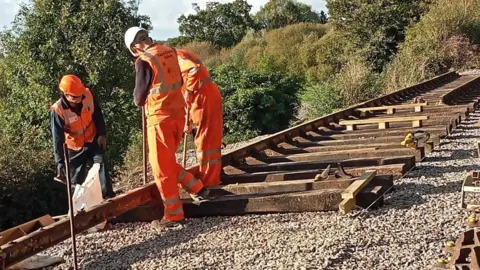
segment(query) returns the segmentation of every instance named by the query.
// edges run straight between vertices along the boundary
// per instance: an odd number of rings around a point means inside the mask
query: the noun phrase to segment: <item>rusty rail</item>
[[[34,232],[10,242],[0,247],[0,265],[5,265],[5,267],[9,267],[54,245],[69,238],[70,234],[70,223],[69,218],[65,218]],[[152,186],[148,185],[136,189],[112,199],[106,201],[101,204],[94,207],[91,210],[79,213],[75,217],[75,232],[80,233],[106,220],[113,218],[118,215],[143,204],[147,203],[153,199]]]
[[[480,85],[480,77],[478,77],[458,87],[453,91],[451,91],[441,97],[441,99],[440,103],[443,104],[448,104],[450,105],[455,100],[459,98],[465,98],[465,95],[468,95],[467,91],[473,87]]]
[[[222,155],[223,166],[235,165],[240,168],[242,160],[250,156],[254,156],[281,143],[290,141],[297,137],[307,137],[313,140],[319,139],[309,137],[306,133],[321,127],[356,115],[355,109],[365,107],[379,106],[402,101],[460,78],[456,72],[450,72],[418,84],[350,107],[335,113],[304,123],[269,136],[260,141],[252,143]],[[75,230],[78,234],[106,220],[110,220],[139,206],[149,203],[149,206],[137,208],[143,211],[145,219],[151,218],[151,209],[155,210],[157,214],[161,213],[158,193],[154,181],[141,187],[107,201],[85,212],[76,215]],[[63,219],[0,247],[0,265],[10,266],[25,259],[62,241],[69,237],[69,219]],[[394,152],[389,156],[383,151],[377,151],[376,155],[360,160],[352,150],[345,150],[342,160],[342,165],[347,167],[346,172],[358,175],[365,172],[366,167],[376,170],[376,166],[380,166],[379,170],[388,174],[392,171],[401,173],[415,165],[415,158],[421,160],[424,154],[424,148],[420,147],[405,156],[405,150]],[[248,170],[258,169],[270,177],[284,181],[291,178],[295,180],[313,176],[320,170],[337,164],[338,160],[331,160],[320,154],[312,152],[300,158],[306,162],[294,162],[295,164],[287,164],[272,166],[268,164],[245,167],[247,174],[238,176],[252,181],[258,178],[259,174],[248,175]],[[329,200],[333,197],[337,197],[341,189],[336,188],[329,190],[308,190],[298,194],[291,194],[283,196],[273,195],[269,197],[260,197],[241,195],[235,195],[240,198],[238,202],[223,202],[239,208],[237,212],[262,212],[268,210],[267,202],[272,201],[280,203],[285,200],[293,202],[297,202],[299,197],[308,197],[306,204],[296,204],[297,209],[306,209],[309,205],[308,200],[316,201],[315,197]],[[453,122],[449,119],[445,120],[433,120],[438,124],[428,128],[435,131],[432,141],[438,141],[439,137],[447,135],[470,109],[471,105],[451,107],[460,113]],[[187,203],[185,210],[187,216],[199,215],[212,213],[207,204],[196,206]],[[382,144],[400,139],[402,135],[402,130],[388,130],[384,131],[375,131],[375,134],[395,134],[384,142],[376,142]],[[338,206],[332,201],[328,201],[324,208],[332,209]],[[276,156],[275,159],[292,159],[290,155]],[[455,98],[455,93],[448,96],[448,92],[444,99],[450,101]],[[292,173],[284,172],[292,169],[292,165],[296,165],[296,171]],[[217,208],[223,205],[221,203],[210,203]],[[301,183],[293,185],[300,189],[304,189]],[[231,208],[225,209],[226,214],[232,214]],[[379,177],[390,183],[391,176],[387,178]],[[346,139],[353,134],[342,134]],[[132,213],[133,220],[138,220],[136,215]],[[230,175],[232,182],[236,176]],[[372,193],[364,196],[377,196]],[[345,185],[351,180],[345,180]],[[311,170],[301,172],[297,170]],[[251,204],[258,203],[258,207]]]
[[[460,77],[457,73],[452,71],[425,81],[413,86],[408,87],[379,97],[374,99],[370,100],[354,105],[342,110],[313,120],[279,132],[265,138],[260,141],[252,143],[231,151],[222,156],[222,163],[226,165],[234,163],[239,159],[264,150],[271,146],[304,134],[307,132],[331,122],[338,121],[353,114],[357,108],[367,107],[380,106],[385,102],[390,102],[396,100],[404,99],[406,96],[414,94],[419,90],[432,88],[448,81]]]

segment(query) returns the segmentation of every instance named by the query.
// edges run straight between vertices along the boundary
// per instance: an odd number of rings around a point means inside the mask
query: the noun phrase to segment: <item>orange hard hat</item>
[[[63,76],[59,84],[59,89],[66,94],[68,94],[74,96],[80,96],[84,94],[86,90],[86,88],[78,77],[74,75],[66,75],[64,76]]]

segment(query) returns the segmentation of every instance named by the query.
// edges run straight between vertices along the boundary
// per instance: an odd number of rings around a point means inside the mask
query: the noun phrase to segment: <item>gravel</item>
[[[77,238],[80,269],[369,269],[416,269],[431,269],[445,242],[456,238],[458,234],[468,229],[464,224],[467,213],[459,208],[461,184],[468,171],[477,169],[476,142],[480,135],[480,130],[472,126],[480,119],[480,112],[476,112],[447,139],[442,140],[442,144],[402,180],[396,182],[396,189],[386,197],[386,205],[379,210],[364,212],[355,211],[359,216],[341,216],[336,213],[306,213],[259,215],[188,219],[186,227],[182,230],[156,234],[151,231],[149,223],[117,224],[111,230],[101,233],[83,234]],[[68,253],[71,241],[67,241],[48,250],[47,254],[62,256],[69,262],[72,256]],[[64,269],[68,265],[64,264],[53,269]]]

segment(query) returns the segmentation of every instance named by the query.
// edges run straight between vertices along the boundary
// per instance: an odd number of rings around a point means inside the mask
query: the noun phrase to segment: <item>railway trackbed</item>
[[[277,133],[222,155],[223,166],[222,186],[212,188],[212,194],[217,198],[196,205],[183,193],[185,215],[189,217],[270,213],[333,211],[347,213],[353,208],[380,207],[384,204],[383,195],[393,187],[395,183],[424,160],[426,154],[431,153],[435,147],[475,110],[480,94],[480,76],[471,75],[461,76],[452,71],[435,78],[375,99],[361,103],[343,110]],[[164,212],[154,182],[121,195],[76,216],[76,231],[80,233],[107,219],[114,223],[149,221],[160,218]],[[35,226],[18,237],[1,245],[0,261],[7,267],[61,242],[69,237],[69,220],[65,218],[43,227]],[[412,149],[399,144],[408,132],[422,129],[431,135],[428,141]]]

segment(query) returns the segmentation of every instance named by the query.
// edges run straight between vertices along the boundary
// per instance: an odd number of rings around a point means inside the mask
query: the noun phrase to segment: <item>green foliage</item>
[[[209,67],[219,65],[221,60],[217,59],[220,57],[220,51],[218,50],[213,46],[205,42],[193,42],[177,47],[182,49],[186,49],[195,53],[201,60],[205,65]]]
[[[311,44],[325,35],[329,28],[327,25],[315,23],[300,23],[271,31],[266,34],[267,45],[265,49],[265,52],[277,59],[277,63],[282,66],[284,71],[299,76],[304,76],[307,71],[312,65],[311,61],[313,58],[308,49]]]
[[[216,2],[207,2],[205,10],[203,10],[195,3],[192,5],[196,13],[186,16],[182,14],[178,19],[180,33],[187,38],[196,41],[209,43],[217,48],[229,48],[240,42],[250,28],[257,28],[255,23],[250,14],[251,6],[244,0],[236,0],[232,2],[223,4]]]
[[[319,39],[314,42],[303,45],[302,55],[305,55],[311,60],[310,67],[307,71],[307,77],[312,81],[328,81],[336,74],[341,71],[342,67],[348,62],[350,56],[355,53],[355,48],[346,35],[338,30],[333,29],[320,39]]]
[[[304,77],[308,73],[310,68],[315,68],[316,63],[315,58],[316,51],[311,46],[324,36],[330,29],[329,25],[325,25],[316,23],[300,23],[266,32],[249,33],[242,41],[229,51],[228,63],[234,63],[236,66],[247,67],[254,70],[265,70],[265,60],[270,68],[276,68],[278,72],[290,73],[295,76]]]
[[[352,55],[348,61],[343,66],[330,80],[320,81],[310,83],[299,95],[301,106],[297,117],[301,120],[309,120],[327,114],[331,113],[335,110],[348,106],[373,98],[379,94],[381,87],[382,77],[371,70],[364,59],[359,55]]]
[[[139,19],[132,14],[132,7],[125,6],[118,1],[113,0],[103,1],[94,0],[90,1],[61,1],[41,0],[23,6],[17,15],[12,30],[6,31],[0,36],[3,48],[5,73],[8,93],[4,101],[12,110],[2,118],[8,123],[5,127],[8,131],[21,136],[24,131],[35,125],[42,129],[49,129],[48,112],[48,105],[53,103],[60,95],[57,85],[60,78],[67,73],[76,74],[94,93],[97,100],[101,103],[107,125],[107,135],[109,139],[108,154],[113,165],[120,163],[127,144],[123,138],[128,137],[133,130],[138,128],[139,114],[132,101],[130,92],[133,87],[133,77],[132,58],[123,42],[124,30],[133,25],[138,25]],[[43,140],[42,146],[51,147],[50,140]]]
[[[311,84],[305,87],[305,89],[299,93],[299,97],[301,105],[297,117],[301,120],[309,120],[314,119],[320,116],[332,113],[335,110],[343,107],[344,105],[340,91],[331,83],[327,82],[319,82],[317,83]]]
[[[312,10],[311,6],[299,2],[295,0],[271,0],[266,5],[261,7],[260,11],[255,16],[255,18],[259,23],[261,27],[270,30],[284,27],[288,25],[305,22],[320,23],[326,23],[326,16],[324,12],[321,19],[319,14]]]
[[[322,24],[328,23],[328,18],[326,13],[322,10],[319,15],[319,23],[323,23]]]
[[[478,53],[475,53],[475,47],[473,42],[477,42],[480,35],[480,3],[475,0],[456,1],[438,0],[426,15],[422,17],[421,21],[408,30],[405,43],[400,46],[400,52],[389,66],[387,71],[386,80],[386,91],[391,91],[411,85],[446,71],[451,67],[460,68],[468,66],[473,61],[478,63]],[[451,50],[461,44],[462,46],[460,50]],[[458,38],[464,41],[460,44],[455,44]],[[456,62],[462,65],[454,66]]]
[[[341,93],[342,99],[345,105],[349,106],[375,97],[380,91],[381,77],[372,71],[366,60],[361,55],[352,55],[349,60],[338,74],[337,73],[334,79],[334,84],[337,89]]]
[[[16,205],[0,212],[2,219],[5,211],[7,220],[1,219],[0,223],[11,225],[47,213],[65,212],[64,202],[52,180],[55,169],[53,162],[52,144],[50,135],[49,106],[59,98],[60,92],[57,87],[59,79],[67,73],[77,74],[92,91],[102,107],[107,125],[108,146],[107,151],[110,167],[120,164],[128,145],[128,139],[132,132],[140,128],[139,110],[134,106],[130,92],[134,85],[133,59],[125,47],[123,39],[125,29],[142,21],[148,23],[148,18],[134,16],[136,7],[114,0],[69,1],[65,0],[37,0],[28,2],[22,6],[16,17],[11,30],[6,30],[0,34],[1,59],[0,64],[1,76],[0,107],[1,143],[0,166],[2,170],[0,180],[6,191],[0,195],[1,205]],[[64,185],[59,192],[64,195]]]
[[[68,210],[66,197],[65,186],[59,183],[53,181],[54,172],[54,167],[50,161],[52,153],[51,149],[36,146],[45,136],[45,131],[32,126],[30,130],[25,132],[21,138],[12,138],[12,134],[7,133],[5,129],[0,129],[0,164],[0,209],[0,231],[1,231],[24,222],[31,219],[39,217],[47,213],[54,215],[64,214]],[[5,108],[0,108],[2,114],[6,112]]]
[[[239,69],[230,65],[223,65],[214,70],[215,80],[222,92],[224,107],[224,129],[225,141],[229,142],[249,139],[262,134],[274,133],[282,129],[287,128],[290,121],[294,116],[298,107],[298,100],[296,96],[297,92],[302,89],[302,80],[297,77],[287,76],[278,72],[258,72]]]
[[[188,44],[193,41],[193,39],[189,37],[181,36],[178,37],[170,38],[165,42],[163,44],[173,47],[179,47],[184,46]]]
[[[338,29],[345,32],[351,40],[357,47],[362,49],[369,63],[373,65],[374,70],[378,72],[382,71],[387,63],[390,62],[397,50],[397,45],[405,40],[405,31],[406,27],[419,20],[420,16],[427,10],[431,0],[408,0],[404,1],[394,0],[327,0],[327,5],[330,17],[329,21],[333,23]]]
[[[133,133],[129,141],[129,147],[125,155],[124,162],[117,169],[118,173],[114,187],[114,189],[119,189],[123,191],[127,191],[139,187],[143,184],[143,137],[141,131],[136,131],[138,132]],[[150,181],[154,179],[147,179]]]

